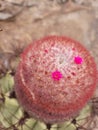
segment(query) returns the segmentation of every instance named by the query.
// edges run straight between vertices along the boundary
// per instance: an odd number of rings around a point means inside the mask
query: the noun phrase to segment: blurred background
[[[91,53],[95,59],[97,65],[98,67],[98,9],[98,0],[0,0],[0,130],[49,130],[47,129],[56,130],[98,130],[98,92],[97,88],[96,91],[90,102],[89,102],[76,118],[60,124],[55,124],[50,127],[52,128],[47,128],[48,125],[44,124],[44,123],[31,118],[25,113],[18,103],[14,91],[14,76],[17,65],[19,61],[20,55],[23,50],[27,45],[40,38],[49,35],[61,35],[70,37],[78,41],[86,46]]]

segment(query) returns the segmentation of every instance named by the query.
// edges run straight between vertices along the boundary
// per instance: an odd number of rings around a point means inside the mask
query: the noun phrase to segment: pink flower
[[[55,80],[60,80],[62,77],[62,73],[60,71],[56,70],[57,71],[52,72],[52,78]]]
[[[74,62],[77,64],[81,64],[83,61],[83,59],[79,56],[78,56],[74,58]]]

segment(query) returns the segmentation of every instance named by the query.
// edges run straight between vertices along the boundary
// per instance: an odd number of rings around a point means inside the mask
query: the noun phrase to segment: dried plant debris
[[[26,45],[20,41],[19,41],[15,39],[15,41],[13,38],[14,43],[11,43],[10,46],[10,51],[11,49],[10,54],[11,52],[13,56],[16,57],[20,57],[20,55],[23,51],[26,46]],[[21,42],[21,44],[19,43]]]
[[[17,63],[17,59],[15,59],[15,57],[10,53],[6,53],[2,52],[1,54],[0,52],[0,77],[2,77],[6,75],[6,73],[12,73],[10,74],[14,75],[16,66],[18,62]]]
[[[14,7],[11,3],[4,1],[0,1],[0,21],[4,20],[8,20],[12,18],[14,18],[23,10],[16,7]]]
[[[2,0],[4,1],[0,0],[0,21],[9,20],[13,19],[22,12],[25,7],[30,7],[31,6],[31,7],[35,5],[31,5],[29,6],[27,2],[25,2],[25,0],[16,1],[10,0]]]
[[[92,115],[98,115],[98,97],[95,97],[91,99],[92,105],[91,110],[92,108]]]
[[[13,0],[0,0],[0,21],[8,20],[12,20],[16,18],[16,16],[20,14],[24,9],[32,7],[37,7],[38,10],[40,10],[40,6],[39,2],[42,3],[42,7],[45,8],[45,12],[47,12],[47,15],[46,15],[42,18],[55,14],[53,13],[57,13],[61,11],[64,13],[67,13],[79,10],[90,10],[91,8],[90,6],[86,5],[82,2],[78,3],[80,2],[73,0],[50,0],[46,1],[48,0],[41,1],[39,0],[37,1],[33,0],[35,1],[28,0],[30,1],[24,0],[17,1]],[[51,9],[48,11],[47,10],[47,8],[45,7],[50,6],[49,8]],[[52,6],[52,10],[51,8]]]
[[[1,49],[0,54],[0,77],[2,77],[6,75],[6,73],[10,73],[12,75],[16,74],[15,73],[16,68],[19,61],[21,52],[24,50],[25,46],[25,45],[21,43],[20,45],[18,41],[17,43],[13,42],[15,43],[13,44],[14,43],[10,44],[9,49],[9,51],[4,51],[2,50],[4,49],[0,48]]]

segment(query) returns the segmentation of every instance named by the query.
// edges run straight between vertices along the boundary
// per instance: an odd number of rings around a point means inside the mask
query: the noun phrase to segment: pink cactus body
[[[77,114],[85,105],[89,100],[92,96],[96,87],[96,82],[97,76],[96,65],[93,58],[92,57],[88,51],[79,43],[71,39],[66,37],[56,36],[51,36],[43,38],[40,40],[36,41],[28,46],[24,51],[21,56],[21,60],[17,69],[15,77],[15,89],[17,97],[19,101],[22,106],[31,116],[43,121],[47,123],[53,123],[62,122]]]

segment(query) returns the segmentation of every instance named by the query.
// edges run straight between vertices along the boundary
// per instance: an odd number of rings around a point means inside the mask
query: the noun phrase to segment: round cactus
[[[15,89],[17,97],[22,107],[33,117],[40,120],[50,124],[55,123],[62,122],[74,116],[82,109],[92,96],[96,87],[97,73],[96,69],[96,65],[93,58],[90,54],[88,50],[87,50],[79,43],[71,39],[66,37],[56,36],[48,36],[50,37],[41,38],[43,39],[34,42],[27,47],[24,51],[21,56],[21,60],[17,69],[15,77]]]

